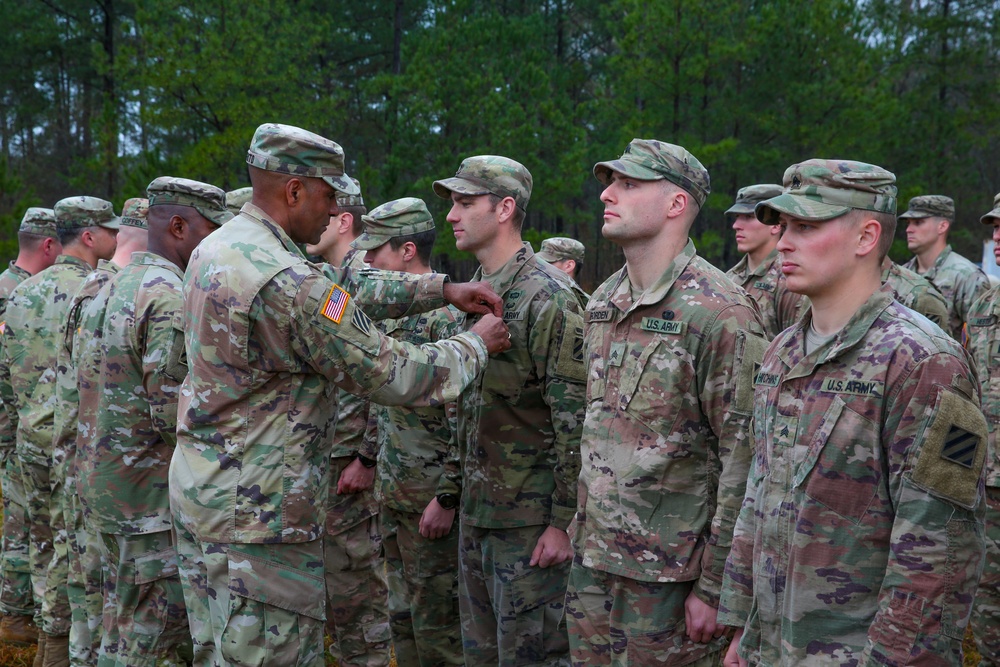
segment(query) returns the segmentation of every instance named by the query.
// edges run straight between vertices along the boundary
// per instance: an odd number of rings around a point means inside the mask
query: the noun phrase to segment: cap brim
[[[741,203],[739,204],[735,204],[727,210],[725,212],[726,215],[753,215],[754,213],[756,204]]]
[[[336,190],[347,195],[356,195],[360,194],[360,189],[346,173],[339,176],[324,176],[321,178]]]
[[[1000,207],[999,207],[992,210],[988,213],[984,215],[980,219],[981,223],[985,225],[990,225],[994,224],[993,220],[1000,220]]]
[[[778,196],[758,203],[754,210],[755,217],[765,225],[779,225],[779,214],[783,213],[797,219],[815,221],[825,221],[839,217],[852,210],[852,208],[839,205],[835,205],[817,201],[808,197],[799,196],[788,193],[784,193]]]
[[[389,237],[383,237],[366,233],[364,233],[354,240],[350,245],[354,248],[367,251],[377,249],[389,241]]]
[[[235,217],[229,210],[222,211],[202,210],[198,211],[207,219],[211,222],[219,226],[222,225]]]
[[[593,175],[603,184],[608,186],[611,182],[611,172],[617,172],[625,176],[634,178],[640,180],[663,180],[665,176],[657,172],[630,161],[616,160],[596,163],[593,168]]]
[[[535,256],[549,263],[551,263],[559,260],[559,258],[553,255],[541,251],[537,253],[536,252]]]
[[[110,229],[116,230],[120,229],[121,225],[121,219],[119,216],[115,216],[112,220],[107,221],[97,224],[100,226]]]
[[[897,216],[898,219],[915,218],[924,218],[931,217],[934,215],[932,213],[921,211],[909,211],[909,210]]]
[[[490,194],[490,190],[486,188],[481,184],[477,184],[458,177],[449,178],[435,181],[432,186],[434,193],[439,197],[445,199],[450,199],[452,193],[475,196],[479,195]]]

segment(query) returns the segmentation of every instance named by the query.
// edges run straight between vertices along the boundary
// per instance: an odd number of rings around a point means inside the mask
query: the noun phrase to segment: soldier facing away
[[[811,310],[770,344],[754,382],[755,459],[727,563],[719,621],[739,628],[724,664],[781,666],[962,664],[962,642],[982,563],[982,470],[986,452],[986,423],[979,409],[978,387],[966,351],[936,326],[894,301],[891,288],[881,285],[882,261],[890,246],[895,226],[895,175],[879,167],[855,161],[812,159],[786,169],[782,195],[756,205],[756,216],[766,224],[781,224],[784,229],[778,245],[789,289],[810,297]]]
[[[400,318],[412,308],[439,308],[446,299],[476,312],[500,312],[498,298],[484,286],[446,284],[442,275],[417,279],[395,273],[362,281],[354,295],[338,283],[344,274],[309,263],[296,244],[317,242],[336,208],[336,192],[358,193],[344,171],[344,155],[338,144],[303,129],[267,123],[256,130],[247,157],[254,197],[239,215],[201,243],[192,255],[183,281],[185,346],[189,371],[179,390],[177,446],[169,469],[170,501],[177,537],[179,567],[197,664],[322,665],[325,614],[323,540],[334,409],[331,393],[339,386],[387,404],[425,404],[454,400],[483,368],[489,354],[509,346],[501,319],[488,313],[472,331],[438,343],[417,347],[382,337],[356,302],[363,301],[379,316]]]
[[[585,374],[582,349],[583,304],[559,270],[537,258],[520,236],[532,187],[532,177],[525,166],[506,157],[483,155],[464,159],[454,177],[434,182],[434,193],[453,202],[446,220],[452,225],[457,249],[474,253],[481,265],[474,276],[488,281],[504,300],[503,314],[511,334],[512,348],[492,360],[460,407],[460,441],[465,450],[460,518],[460,607],[465,660],[473,665],[563,665],[569,660],[563,601],[572,549],[566,531],[574,512],[579,464],[579,440],[584,412]]]
[[[623,248],[627,263],[594,292],[586,313],[586,344],[589,379],[574,546],[575,555],[566,599],[574,665],[717,665],[726,640],[716,618],[722,578],[735,518],[742,499],[752,451],[749,432],[752,403],[752,375],[767,343],[757,310],[747,294],[697,254],[688,232],[710,191],[709,172],[685,148],[656,140],[633,139],[619,159],[595,164],[594,175],[606,187],[600,197],[605,206],[602,235]]]

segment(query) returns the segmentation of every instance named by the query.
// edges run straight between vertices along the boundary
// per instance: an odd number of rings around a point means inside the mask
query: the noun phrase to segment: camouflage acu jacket
[[[468,438],[464,455],[464,483],[461,514],[464,523],[485,528],[506,528],[548,524],[566,530],[576,507],[576,484],[580,465],[579,442],[584,416],[585,374],[583,355],[583,306],[564,278],[553,275],[558,269],[536,258],[529,244],[525,243],[501,269],[489,276],[478,270],[473,280],[487,280],[504,301],[504,319],[511,332],[512,348],[492,359],[473,390],[467,393],[460,408],[460,432]]]
[[[1000,450],[997,443],[998,431],[1000,431],[1000,286],[990,290],[974,304],[968,315],[968,348],[976,365],[981,383],[982,399],[982,408],[989,429],[988,444],[988,454],[986,460],[986,485],[992,487],[1000,487]]]
[[[921,275],[891,261],[887,257],[881,280],[883,284],[888,284],[892,289],[898,302],[907,307],[923,315],[947,332],[949,327],[948,308],[943,296],[932,283]]]
[[[5,326],[5,313],[9,296],[17,286],[32,275],[11,261],[8,268],[0,275],[0,347],[3,343],[3,330]],[[15,434],[8,417],[6,410],[0,409],[0,465],[4,465],[13,451],[15,443]],[[0,353],[0,359],[2,359],[2,353]]]
[[[948,327],[942,327],[957,340],[961,340],[963,326],[968,319],[968,313],[973,303],[989,289],[989,282],[983,271],[977,266],[952,250],[948,244],[935,261],[934,265],[926,272],[921,275],[932,283],[942,293],[949,311]],[[917,258],[914,257],[903,266],[917,273]]]
[[[54,433],[54,407],[56,400],[56,373],[57,349],[65,333],[65,326],[72,299],[92,269],[87,262],[69,255],[60,255],[52,266],[27,279],[13,291],[8,302],[4,330],[3,358],[0,362],[0,390],[8,416],[16,433],[16,451],[21,458],[42,465],[51,465]]]
[[[184,309],[181,294],[182,269],[161,256],[150,252],[135,252],[130,261],[87,308],[82,322],[101,322],[102,335],[98,349],[100,368],[96,390],[98,401],[94,419],[95,436],[86,464],[80,466],[79,486],[89,524],[101,533],[132,534],[158,532],[171,529],[168,491],[168,468],[176,441],[176,419],[178,388],[186,373],[183,333],[173,326],[175,315]]]
[[[595,292],[587,309],[586,340],[589,377],[576,546],[584,566],[637,580],[659,582],[695,581],[695,591],[707,602],[716,605],[734,525],[743,496],[752,453],[749,426],[752,409],[752,376],[766,345],[762,324],[753,301],[720,272],[697,255],[690,241],[659,280],[634,301],[626,268],[615,273]]]
[[[940,330],[892,300],[890,287],[875,293],[836,337],[807,356],[803,346],[811,315],[772,341],[757,377],[754,410],[756,451],[754,465],[727,566],[719,622],[746,626],[739,653],[753,665],[961,665],[961,645],[982,566],[983,538],[982,468],[986,453],[986,425],[979,407],[978,387],[966,353]]]
[[[448,340],[418,348],[383,337],[345,289],[334,283],[321,268],[306,261],[300,250],[262,210],[248,203],[237,217],[206,238],[193,253],[184,280],[184,330],[189,372],[181,386],[178,408],[178,441],[170,469],[171,508],[178,521],[203,541],[236,543],[299,542],[320,538],[323,529],[334,414],[333,394],[338,386],[386,404],[433,404],[454,400],[481,370],[487,358],[482,338],[469,332]],[[402,317],[414,310],[440,307],[444,276],[416,279],[403,273],[362,281],[356,297],[377,317]]]
[[[378,442],[378,464],[376,484],[376,497],[380,503],[398,511],[421,513],[435,496],[442,493],[460,494],[462,486],[461,460],[457,432],[457,404],[451,403],[442,406],[422,408],[389,407],[372,404],[368,439]],[[442,308],[427,313],[398,320],[387,320],[380,324],[386,334],[396,339],[414,344],[421,344],[446,338],[460,331],[458,312],[450,308]]]
[[[781,331],[792,325],[808,305],[808,300],[804,297],[788,290],[781,269],[778,250],[773,250],[754,271],[749,271],[748,256],[744,256],[739,263],[727,272],[726,276],[746,291],[757,305],[768,340],[772,339]]]

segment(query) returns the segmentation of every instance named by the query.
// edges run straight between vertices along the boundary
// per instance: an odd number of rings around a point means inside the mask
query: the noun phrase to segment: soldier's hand
[[[511,347],[510,334],[508,328],[502,319],[491,314],[486,314],[469,330],[482,337],[490,355],[505,351]]]
[[[449,534],[452,527],[456,509],[447,510],[443,508],[435,496],[428,504],[421,516],[418,526],[420,535],[427,539],[438,539]]]
[[[538,540],[531,556],[530,565],[544,568],[564,562],[572,558],[573,552],[567,532],[549,525]]]
[[[487,282],[471,282],[467,283],[444,283],[443,295],[446,301],[464,312],[480,314],[492,314],[502,318],[503,306],[503,301]]]
[[[729,645],[723,663],[723,667],[748,667],[747,661],[740,658],[738,654],[738,646],[744,631],[742,627],[736,631]]]
[[[692,591],[685,600],[685,618],[688,637],[699,643],[707,643],[715,637],[719,637],[727,631],[727,626],[717,625],[717,608],[705,603]]]
[[[337,495],[343,495],[357,493],[370,489],[373,485],[375,473],[375,468],[365,468],[361,461],[355,459],[344,469],[338,481],[337,490]]]

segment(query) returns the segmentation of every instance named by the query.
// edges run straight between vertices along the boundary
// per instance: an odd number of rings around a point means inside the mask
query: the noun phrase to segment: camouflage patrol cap
[[[512,197],[519,208],[525,211],[531,195],[533,180],[531,174],[525,166],[518,162],[502,156],[483,155],[466,158],[461,164],[454,177],[435,181],[432,188],[439,197],[449,199],[452,192],[465,195],[477,195],[492,194],[503,198]]]
[[[619,159],[596,163],[593,169],[594,176],[605,185],[610,185],[613,171],[638,180],[667,180],[681,187],[695,198],[700,207],[704,204],[711,190],[709,173],[702,163],[683,147],[655,140],[633,139]]]
[[[724,213],[729,216],[744,215],[753,215],[756,204],[762,201],[776,197],[782,193],[782,187],[777,184],[759,184],[744,187],[738,191],[735,203]]]
[[[435,223],[423,200],[411,197],[407,197],[388,202],[378,207],[362,217],[365,232],[352,243],[353,247],[364,250],[373,250],[388,242],[391,238],[407,236],[434,229]]]
[[[552,262],[570,259],[582,264],[585,252],[585,246],[577,240],[564,237],[553,237],[542,241],[540,250],[537,254],[538,257],[548,262]]]
[[[55,213],[52,209],[37,207],[29,207],[23,217],[18,231],[33,234],[39,236],[45,236],[57,238],[56,223]]]
[[[126,226],[144,229],[148,229],[147,220],[147,215],[149,204],[148,200],[144,198],[131,198],[124,203],[121,218],[121,225]]]
[[[188,206],[193,208],[212,223],[221,225],[234,217],[225,205],[225,192],[216,186],[185,178],[164,176],[154,179],[147,187],[147,195],[149,199],[149,206],[166,205]]]
[[[235,216],[239,213],[243,205],[251,201],[253,192],[253,187],[244,187],[225,193],[225,207]]]
[[[120,226],[120,219],[114,212],[112,203],[96,197],[86,196],[76,196],[60,200],[55,204],[54,209],[58,230],[63,231],[98,226],[117,230]]]
[[[294,126],[272,123],[266,123],[258,127],[253,137],[246,159],[248,165],[269,171],[314,178],[321,178],[338,191],[347,194],[359,194],[360,190],[353,180],[345,173],[345,155],[340,145],[316,134]]]
[[[364,207],[365,205],[361,193],[360,184],[358,180],[352,177],[350,180],[356,186],[357,192],[356,194],[350,194],[338,192],[336,196],[337,204],[338,207]]]
[[[989,212],[981,217],[981,224],[992,225],[994,218],[1000,220],[1000,192],[994,197],[993,209]]]
[[[782,194],[757,204],[755,208],[755,216],[764,224],[777,225],[780,212],[804,220],[821,221],[834,219],[856,209],[883,213],[896,214],[896,190],[894,174],[878,166],[855,161],[843,160],[812,159],[790,166],[784,173]]]
[[[949,197],[941,195],[926,195],[912,198],[909,202],[908,206],[908,210],[898,216],[900,219],[913,218],[941,217],[953,222],[955,215],[955,210],[954,201]]]

